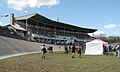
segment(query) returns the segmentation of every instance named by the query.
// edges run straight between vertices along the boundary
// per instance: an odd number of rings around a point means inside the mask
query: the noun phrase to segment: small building
[[[7,28],[10,29],[11,33],[11,34],[15,34],[16,33],[22,37],[25,37],[27,33],[27,30],[15,23],[14,25],[10,25],[12,24],[7,25]]]

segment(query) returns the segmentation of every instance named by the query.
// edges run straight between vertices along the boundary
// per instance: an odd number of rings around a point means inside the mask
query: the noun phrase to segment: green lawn
[[[76,56],[73,60],[71,57],[71,53],[69,54],[65,54],[62,52],[57,52],[55,53],[49,53],[47,54],[47,58],[45,59],[41,59],[41,54],[33,54],[21,56],[14,57],[2,60],[0,60],[0,72],[120,72],[120,59],[118,59],[114,56],[107,55],[99,56],[82,56],[82,58],[81,59],[77,57],[77,53]]]

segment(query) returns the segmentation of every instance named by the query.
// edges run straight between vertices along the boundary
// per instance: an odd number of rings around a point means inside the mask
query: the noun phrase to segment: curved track
[[[7,37],[1,36],[0,37],[0,59],[2,59],[14,56],[21,55],[25,54],[36,53],[40,52],[40,46],[44,43],[31,42],[17,39]],[[59,51],[59,46],[55,45],[52,45],[54,49],[54,51]]]

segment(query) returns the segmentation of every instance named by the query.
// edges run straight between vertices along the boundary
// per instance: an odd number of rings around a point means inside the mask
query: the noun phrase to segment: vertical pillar
[[[43,33],[45,36],[45,23],[44,26],[44,33]],[[45,43],[45,38],[43,39],[44,41]]]
[[[65,26],[64,28],[64,37],[65,35]]]
[[[38,21],[36,22],[37,28],[36,34],[37,33],[38,35]]]
[[[45,23],[44,25],[44,36],[45,34]]]
[[[26,29],[27,31],[28,21],[27,23],[28,20],[26,18]]]
[[[10,24],[13,25],[14,25],[14,14],[12,13],[10,13]]]
[[[55,33],[56,31],[56,25],[55,27]]]
[[[71,38],[73,35],[73,29],[71,29]]]
[[[39,43],[39,38],[38,27],[38,20],[37,22],[37,26],[36,29],[37,27],[37,32],[36,32],[38,35],[38,39],[37,40]]]
[[[79,29],[78,31],[78,39],[79,37]]]
[[[56,33],[56,25],[55,28],[55,33],[54,31],[55,36],[55,40],[54,44],[56,44],[56,36],[57,38]]]
[[[70,34],[70,38],[71,36],[71,29],[70,32],[69,31]]]
[[[87,39],[86,34],[86,30],[85,33],[85,41]]]
[[[30,41],[30,32],[28,30],[28,20],[26,18],[26,25],[25,23],[27,32],[26,34],[27,36],[27,40]]]

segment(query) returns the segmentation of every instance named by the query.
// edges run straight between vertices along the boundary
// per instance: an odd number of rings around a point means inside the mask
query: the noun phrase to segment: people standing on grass
[[[50,48],[50,52],[53,53],[53,46],[48,47]]]
[[[42,45],[42,50],[41,48],[42,54],[42,55],[41,59],[45,59],[46,57],[47,50],[46,49],[45,45]]]
[[[53,47],[49,45],[50,46],[46,49],[51,53],[53,53]]]
[[[79,43],[76,48],[76,49],[78,52],[78,57],[81,58],[81,45]]]
[[[103,54],[105,54],[106,56],[107,52],[107,47],[103,45]]]
[[[65,50],[66,55],[68,52],[68,46],[66,44],[64,48]]]
[[[68,46],[69,52],[70,54],[71,51],[71,45]]]
[[[117,54],[116,52],[118,58],[120,58],[120,44],[118,44],[116,48],[117,52],[116,50]]]
[[[48,52],[50,52],[50,44],[47,48]]]
[[[75,52],[76,48],[74,44],[72,47],[72,58],[75,58]]]

